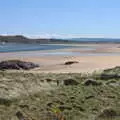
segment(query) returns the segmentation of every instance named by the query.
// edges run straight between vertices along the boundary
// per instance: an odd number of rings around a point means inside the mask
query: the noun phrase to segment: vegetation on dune
[[[1,71],[0,74],[0,120],[19,120],[19,118],[27,120],[53,120],[58,118],[58,120],[120,120],[120,78],[103,78],[103,73],[108,75],[108,71],[104,71],[101,73],[94,72],[93,74],[70,73],[66,74],[54,74],[50,73],[46,74],[31,73],[21,72]],[[114,74],[110,71],[109,75]],[[117,75],[119,71],[120,73],[119,69],[116,73]]]

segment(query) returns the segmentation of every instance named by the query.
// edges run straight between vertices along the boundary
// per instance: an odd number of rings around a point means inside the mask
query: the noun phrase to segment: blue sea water
[[[95,49],[95,46],[86,46],[88,45],[84,46],[86,45],[82,46],[76,46],[72,45],[58,44],[28,44],[18,43],[20,44],[16,43],[6,43],[4,44],[0,44],[0,52],[15,52],[28,51],[32,51],[47,50],[54,50],[59,49],[70,48],[74,47],[75,49],[75,47],[78,48],[78,47],[86,50],[90,50]]]
[[[24,44],[10,43],[6,43],[4,44],[0,44],[0,52],[14,52],[27,51],[31,51],[46,50],[51,50],[60,49],[72,47],[73,46],[63,45],[57,45],[43,44]]]
[[[92,50],[96,49],[96,46],[88,46],[90,45],[86,46],[88,45],[80,46],[68,45],[48,44],[24,44],[10,43],[6,43],[4,44],[0,44],[0,53],[10,52],[8,53],[17,52],[22,52],[17,55],[22,56],[32,56],[30,55],[35,56],[54,56],[58,55],[63,56],[87,56],[85,55],[90,56],[94,56],[99,55],[100,57],[100,55],[104,56],[109,55],[109,56],[114,55],[120,55],[120,53],[82,53],[78,52],[66,51],[45,51],[43,50],[54,50],[58,49],[71,48],[73,47],[74,48],[76,47],[81,49],[84,50]],[[29,51],[31,52],[27,52],[27,55],[26,52],[24,54],[24,50],[25,51]],[[35,51],[44,51],[44,52],[33,52]]]

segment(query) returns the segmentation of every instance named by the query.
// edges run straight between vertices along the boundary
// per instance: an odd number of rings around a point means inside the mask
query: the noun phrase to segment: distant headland
[[[0,35],[0,42],[3,43],[33,43],[48,44],[63,44],[68,43],[66,44],[71,43],[120,43],[120,39],[112,38],[73,38],[65,39],[49,38],[29,38],[22,35],[5,35],[7,36]]]

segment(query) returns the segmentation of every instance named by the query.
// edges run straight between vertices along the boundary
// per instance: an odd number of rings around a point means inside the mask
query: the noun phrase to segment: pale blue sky
[[[0,0],[0,34],[22,34],[30,36],[47,36],[58,37],[62,36],[75,37],[83,36],[81,37],[95,37],[120,37],[120,0]]]

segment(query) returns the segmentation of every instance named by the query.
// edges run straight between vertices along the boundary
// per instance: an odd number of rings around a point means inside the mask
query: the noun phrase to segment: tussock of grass
[[[105,114],[110,112],[105,112],[103,111],[107,108],[111,108],[113,110],[112,113],[115,113],[111,120],[119,120],[120,110],[120,86],[119,88],[120,79],[115,79],[113,78],[108,80],[102,79],[100,79],[101,73],[94,72],[93,74],[70,73],[68,74],[45,74],[31,73],[17,72],[5,71],[1,71],[0,74],[0,91],[2,91],[0,94],[0,120],[10,120],[8,119],[16,120],[18,119],[16,115],[16,113],[20,110],[23,115],[28,117],[30,119],[39,120],[43,120],[43,117],[48,116],[50,120],[50,114],[55,115],[50,109],[55,108],[59,109],[62,114],[66,119],[67,120],[97,120],[101,119],[109,120],[110,117]],[[97,83],[102,83],[95,85],[91,84],[88,86],[82,83],[89,79],[93,79],[92,80]],[[77,82],[77,84],[71,85],[72,84],[64,85],[64,80],[72,80]],[[56,81],[63,81],[62,84],[58,85]],[[8,87],[6,88],[8,89],[4,89],[4,86]],[[99,117],[101,116],[106,116],[108,117]],[[10,99],[5,99],[7,97]],[[4,94],[1,93],[3,92]]]

